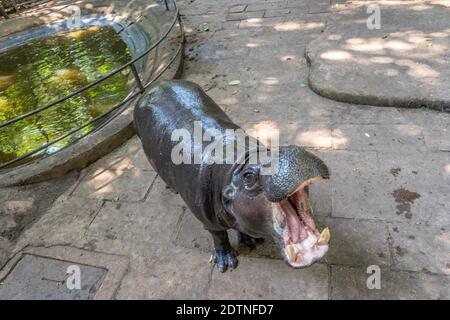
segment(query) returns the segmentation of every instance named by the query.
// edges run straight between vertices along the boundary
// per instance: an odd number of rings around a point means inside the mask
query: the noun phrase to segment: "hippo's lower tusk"
[[[328,244],[330,240],[330,232],[328,227],[321,232],[320,237],[318,241],[318,245],[328,245]]]
[[[296,258],[296,253],[295,246],[291,244],[287,246],[286,249],[289,261],[290,261],[294,262]]]

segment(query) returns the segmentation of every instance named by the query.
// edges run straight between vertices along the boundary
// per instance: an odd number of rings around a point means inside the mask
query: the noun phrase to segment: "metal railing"
[[[136,87],[130,89],[130,93],[128,97],[105,113],[93,119],[82,125],[72,129],[61,136],[49,142],[30,152],[4,163],[0,164],[0,170],[11,166],[19,162],[40,152],[91,125],[97,122],[101,122],[97,127],[78,138],[72,141],[63,148],[76,142],[103,127],[116,117],[121,114],[125,106],[144,92],[150,85],[161,77],[164,72],[168,69],[181,53],[185,39],[184,31],[178,8],[175,0],[164,0],[165,9],[170,11],[168,1],[172,1],[175,12],[174,17],[168,28],[159,39],[148,48],[136,57],[107,75],[102,77],[62,98],[56,100],[48,104],[4,122],[0,124],[0,129],[37,114],[64,102],[97,85],[112,77],[125,69],[130,68],[131,74],[136,82]],[[146,84],[141,78],[135,64],[149,54],[153,50],[157,51],[159,44],[166,39],[178,22],[181,38],[179,45],[173,56],[165,66],[159,72],[155,74],[157,60],[157,53],[155,56],[149,77],[149,81]]]

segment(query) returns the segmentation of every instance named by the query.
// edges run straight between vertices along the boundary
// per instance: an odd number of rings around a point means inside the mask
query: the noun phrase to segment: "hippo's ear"
[[[236,189],[234,185],[233,184],[229,184],[224,187],[222,191],[222,195],[225,200],[233,200],[236,195]]]

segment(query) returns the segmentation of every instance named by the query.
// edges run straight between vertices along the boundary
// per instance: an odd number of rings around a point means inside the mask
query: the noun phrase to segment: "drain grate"
[[[27,254],[22,257],[0,286],[0,300],[23,299],[35,300],[42,299],[67,300],[83,300],[92,299],[103,281],[107,272],[106,269],[78,264],[71,262],[52,259]],[[78,277],[79,270],[80,287],[71,289],[68,288],[66,281],[69,277]],[[67,272],[69,268],[77,270],[76,274],[70,276]],[[77,281],[70,281],[71,284],[77,284]]]

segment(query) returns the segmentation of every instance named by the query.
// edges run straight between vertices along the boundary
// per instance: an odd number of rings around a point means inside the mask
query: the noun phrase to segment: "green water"
[[[112,27],[87,27],[68,33],[61,33],[48,37],[33,40],[0,54],[0,123],[9,120],[61,98],[109,73],[118,67],[131,60],[128,48]],[[46,110],[0,129],[0,165],[36,149],[68,132],[72,129],[82,125],[110,110],[127,96],[130,88],[129,76],[128,68],[100,84]],[[91,131],[97,124],[87,127],[44,150],[37,156],[54,153],[76,139]]]

